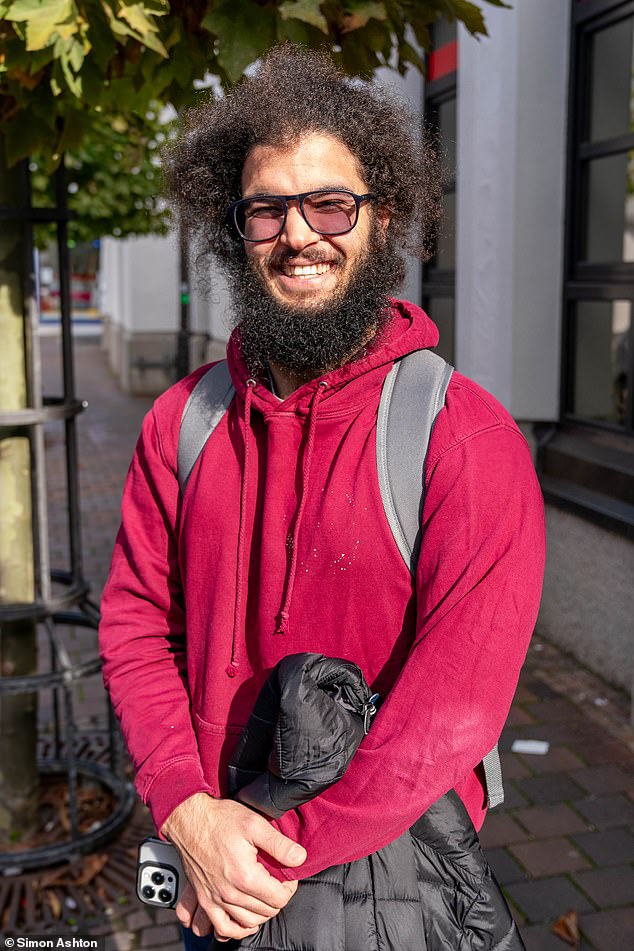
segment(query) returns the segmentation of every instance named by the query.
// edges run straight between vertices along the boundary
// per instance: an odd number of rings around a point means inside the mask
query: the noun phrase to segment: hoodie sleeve
[[[177,477],[164,458],[154,409],[147,415],[127,477],[122,502],[122,522],[115,544],[109,578],[103,595],[100,643],[104,681],[133,759],[136,775],[135,784],[143,801],[150,805],[157,829],[178,804],[196,792],[212,792],[204,778],[190,712],[185,655],[185,626],[175,530],[180,500]]]
[[[545,557],[543,503],[528,445],[509,417],[474,433],[456,435],[428,460],[422,548],[417,574],[417,629],[408,659],[343,779],[319,797],[278,821],[277,828],[306,847],[309,860],[299,869],[279,869],[269,862],[268,869],[279,877],[304,878],[330,866],[353,860],[375,851],[403,833],[431,804],[452,787],[460,793],[477,827],[484,816],[483,791],[474,770],[497,741],[507,716],[538,611]]]

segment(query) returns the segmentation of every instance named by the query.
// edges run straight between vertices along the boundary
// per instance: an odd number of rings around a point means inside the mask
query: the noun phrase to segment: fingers
[[[303,847],[274,828],[265,819],[258,829],[257,837],[253,837],[253,842],[256,847],[266,852],[282,865],[293,868],[301,865],[306,861],[307,855],[306,851]]]
[[[214,929],[210,918],[202,907],[199,904],[193,916],[191,927],[195,935],[200,936],[205,936],[210,934]]]
[[[197,896],[192,886],[188,883],[185,888],[175,907],[176,916],[179,921],[185,928],[192,928],[192,920],[198,905]]]
[[[274,915],[265,916],[252,914],[247,911],[242,907],[238,905],[226,905],[224,909],[230,918],[242,928],[256,930]]]
[[[249,928],[244,928],[231,918],[227,913],[220,909],[215,909],[210,915],[210,926],[205,933],[208,934],[212,929],[216,940],[227,941],[231,939],[240,940],[254,934],[258,931],[258,926]]]
[[[216,909],[208,915],[202,906],[198,905],[193,915],[190,927],[195,935],[201,937],[209,935],[213,932],[218,941],[227,941],[231,939],[241,939],[256,933],[260,925],[267,919],[255,920],[256,916],[248,916],[237,906],[233,909],[239,917],[234,919],[232,909],[227,913],[220,909]]]

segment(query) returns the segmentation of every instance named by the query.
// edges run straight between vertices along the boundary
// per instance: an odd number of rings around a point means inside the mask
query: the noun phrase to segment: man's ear
[[[384,236],[386,235],[392,216],[390,209],[386,206],[380,205],[377,210],[377,216],[380,227]]]

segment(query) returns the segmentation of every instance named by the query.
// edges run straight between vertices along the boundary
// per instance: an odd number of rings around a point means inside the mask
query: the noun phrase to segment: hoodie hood
[[[383,365],[388,364],[412,351],[435,347],[439,339],[438,329],[420,307],[402,300],[393,299],[390,303],[391,318],[382,330],[367,346],[359,357],[317,378],[303,384],[282,402],[272,393],[265,383],[254,381],[245,363],[240,347],[239,327],[233,331],[227,349],[227,358],[233,382],[240,400],[244,400],[248,384],[253,388],[252,398],[253,406],[266,416],[282,407],[285,412],[294,411],[301,415],[307,415],[316,392],[321,388],[323,392],[321,399],[322,405],[335,400],[342,388],[352,381]]]

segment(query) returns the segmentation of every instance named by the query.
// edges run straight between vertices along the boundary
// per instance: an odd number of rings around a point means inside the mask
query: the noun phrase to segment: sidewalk
[[[518,920],[528,951],[564,951],[572,945],[551,933],[551,924],[573,909],[578,914],[582,934],[581,951],[634,951],[634,736],[628,727],[629,699],[541,639],[536,633],[501,743],[506,792],[506,805],[489,816],[480,838]],[[105,366],[105,358],[95,341],[84,337],[76,339],[76,392],[90,404],[79,423],[80,469],[85,573],[97,598],[105,580],[118,519],[120,492],[142,419],[152,401],[127,397],[118,392]],[[135,843],[150,826],[146,811],[139,806],[132,827],[109,849],[117,861],[119,889],[107,894],[101,919],[79,932],[108,933],[107,947],[124,951],[140,948],[181,949],[172,912],[147,910],[134,896],[133,874]],[[52,506],[51,538],[59,539],[59,557],[63,559],[63,512],[54,503],[61,500],[60,461],[51,435],[49,469]],[[49,392],[55,392],[57,339],[49,337],[42,340],[44,370]],[[549,751],[541,755],[511,752],[513,741],[520,739],[548,741]]]

